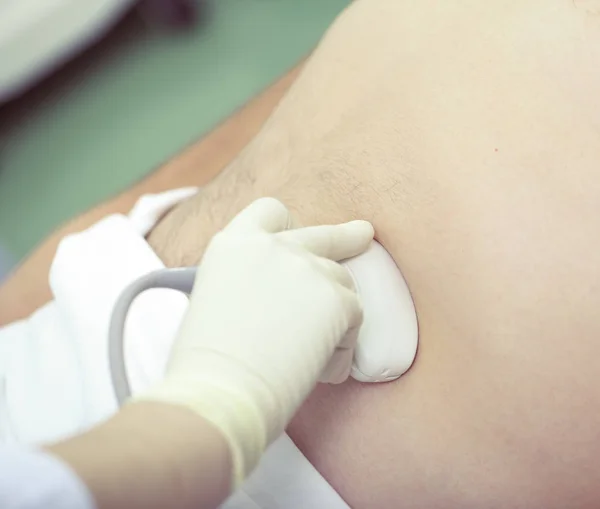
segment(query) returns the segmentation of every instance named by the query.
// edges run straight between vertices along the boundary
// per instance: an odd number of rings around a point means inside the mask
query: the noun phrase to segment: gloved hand
[[[288,230],[291,222],[287,209],[277,200],[266,198],[254,202],[211,240],[199,267],[189,308],[172,351],[164,381],[142,398],[185,405],[216,426],[226,438],[232,451],[235,485],[241,482],[255,466],[267,446],[282,433],[296,411],[311,391],[338,347],[353,348],[362,319],[362,309],[349,274],[337,261],[361,254],[369,245],[373,237],[373,227],[366,221],[355,221],[341,225],[312,227]]]

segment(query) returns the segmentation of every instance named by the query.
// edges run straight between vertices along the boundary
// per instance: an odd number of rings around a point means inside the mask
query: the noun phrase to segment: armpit
[[[353,178],[352,174],[337,168],[324,169],[315,164],[296,163],[273,169],[272,159],[263,153],[251,154],[245,153],[195,196],[178,206],[168,213],[148,236],[148,242],[167,266],[190,266],[198,263],[207,244],[215,233],[221,229],[242,209],[256,199],[267,196],[278,198],[291,210],[296,226],[342,222],[357,218],[365,218],[360,206],[372,202],[368,197],[360,198],[363,187],[360,180]]]

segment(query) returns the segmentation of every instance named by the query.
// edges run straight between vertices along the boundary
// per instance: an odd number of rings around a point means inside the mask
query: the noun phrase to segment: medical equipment
[[[78,0],[0,0],[0,89],[0,102],[6,101],[48,74],[108,31],[136,1],[134,0],[89,0],[85,2]]]
[[[378,242],[373,241],[367,251],[342,263],[352,275],[363,307],[363,321],[358,338],[351,375],[355,379],[362,382],[383,382],[392,381],[403,375],[411,366],[416,355],[418,342],[418,326],[416,313],[410,292],[402,274],[389,254]]]
[[[360,255],[342,262],[352,275],[363,306],[364,314],[363,324],[359,333],[351,374],[356,380],[363,382],[385,382],[397,379],[410,368],[416,355],[418,340],[418,329],[416,313],[408,287],[400,271],[391,257],[379,243],[373,241],[367,251]],[[149,273],[132,282],[122,293],[115,304],[109,330],[109,361],[112,383],[119,406],[132,396],[126,368],[123,337],[126,318],[130,305],[140,293],[153,288],[168,288],[190,294],[193,288],[197,267],[185,268],[163,269]]]
[[[64,63],[101,38],[134,6],[139,3],[143,16],[166,26],[188,26],[207,9],[206,1],[189,0],[60,0],[0,0],[0,85],[0,103],[7,101],[37,82],[58,68]]]

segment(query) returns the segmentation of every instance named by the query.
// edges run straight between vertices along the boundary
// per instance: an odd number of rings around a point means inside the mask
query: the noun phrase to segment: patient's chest
[[[531,51],[531,41],[520,41],[526,49],[498,62],[505,66],[490,81],[462,66],[443,76],[427,64],[418,68],[423,80],[402,87],[412,100],[381,111],[371,133],[377,144],[360,145],[357,129],[347,131],[328,145],[329,152],[341,151],[357,170],[348,177],[357,193],[339,201],[338,220],[359,216],[373,221],[379,239],[398,263],[413,293],[419,321],[420,343],[416,364],[407,376],[389,385],[366,386],[355,383],[318,388],[292,424],[289,435],[353,508],[422,507],[432,508],[529,507],[561,508],[598,506],[600,499],[600,392],[596,383],[600,372],[600,235],[600,179],[597,168],[600,157],[600,109],[591,88],[600,82],[597,70],[562,54],[554,62],[571,70],[553,82],[552,59],[540,48]],[[561,36],[568,45],[567,31],[552,41],[558,51]]]
[[[583,502],[600,500],[600,430],[600,391],[596,386],[600,365],[600,260],[600,177],[583,166],[569,175],[552,171],[523,174],[490,171],[483,176],[453,174],[452,180],[440,173],[438,183],[447,189],[436,201],[423,200],[420,211],[384,201],[385,214],[374,216],[379,239],[390,251],[406,277],[416,303],[420,332],[419,352],[413,370],[397,382],[377,386],[349,382],[341,386],[320,386],[293,422],[289,432],[300,448],[352,507],[493,507],[490,501],[505,501],[497,507],[514,507],[518,501],[546,507],[586,507]]]

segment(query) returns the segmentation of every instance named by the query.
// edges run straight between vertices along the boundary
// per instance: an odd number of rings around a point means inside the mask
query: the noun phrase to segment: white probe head
[[[391,257],[381,245],[374,241],[366,252],[342,263],[352,275],[363,307],[363,323],[359,332],[350,374],[355,379],[362,382],[385,382],[397,379],[409,369],[416,355],[418,336],[416,312],[405,280]],[[187,293],[191,292],[195,281],[196,267],[173,269],[162,269],[143,276],[132,283],[123,291],[114,308],[109,333],[109,361],[115,394],[119,404],[123,404],[131,394],[124,357],[123,331],[129,307],[138,294],[150,288],[170,288]],[[341,355],[329,368],[333,373],[348,373],[348,360]],[[345,380],[347,374],[339,380]]]
[[[385,382],[394,380],[403,375],[411,366],[416,356],[418,343],[418,326],[415,308],[406,282],[391,256],[378,242],[373,241],[368,250],[359,256],[347,260],[342,263],[350,272],[353,277],[364,311],[364,316],[355,351],[351,374],[354,379],[363,382]]]

